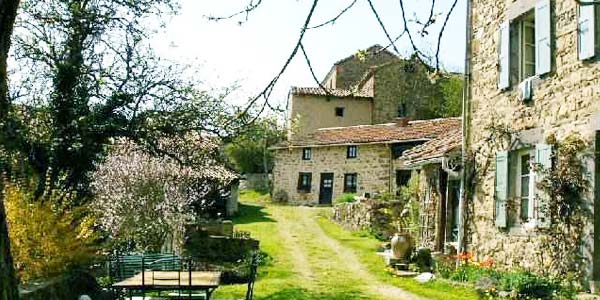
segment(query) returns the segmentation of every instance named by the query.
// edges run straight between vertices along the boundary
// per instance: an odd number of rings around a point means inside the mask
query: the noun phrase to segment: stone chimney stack
[[[398,127],[407,127],[409,125],[410,119],[409,117],[399,117],[398,119],[397,117],[395,121]]]

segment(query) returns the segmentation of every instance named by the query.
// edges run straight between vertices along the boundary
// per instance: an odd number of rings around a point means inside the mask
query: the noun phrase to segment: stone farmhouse
[[[413,173],[411,169],[404,166],[403,153],[407,150],[460,128],[460,118],[453,118],[410,121],[406,117],[391,123],[319,129],[310,135],[292,140],[273,148],[276,152],[276,162],[273,171],[275,196],[282,190],[286,193],[290,203],[298,205],[331,205],[333,199],[345,193],[355,193],[367,197],[371,197],[379,193],[394,193],[398,188],[407,184]]]
[[[289,94],[289,125],[290,131],[287,137],[291,140],[298,136],[305,136],[321,128],[379,124],[391,122],[398,117],[409,117],[413,119],[430,119],[436,117],[434,109],[440,109],[432,105],[441,101],[431,101],[444,98],[440,85],[430,82],[428,77],[427,68],[416,59],[401,59],[377,44],[365,50],[362,56],[352,55],[335,63],[319,87],[292,87]]]
[[[376,45],[336,62],[318,87],[292,87],[289,96],[290,105],[288,141],[272,148],[275,152],[275,165],[273,171],[273,188],[275,195],[284,194],[289,202],[300,205],[331,205],[334,199],[345,193],[354,193],[370,197],[380,193],[394,193],[401,186],[406,185],[413,174],[413,169],[403,167],[401,155],[404,151],[459,128],[460,120],[456,118],[434,119],[437,108],[433,104],[445,97],[439,85],[428,78],[428,68],[415,58],[401,59],[380,46]],[[427,119],[420,122],[410,120]]]
[[[492,257],[499,265],[519,266],[545,273],[561,262],[544,247],[549,239],[554,238],[549,231],[562,228],[563,219],[546,210],[553,199],[537,185],[545,176],[535,165],[547,170],[557,167],[555,158],[556,148],[547,139],[553,135],[559,144],[572,134],[578,134],[588,143],[589,151],[583,157],[591,186],[584,199],[593,214],[583,226],[584,241],[577,251],[588,261],[580,267],[592,281],[600,281],[600,251],[600,235],[593,233],[600,232],[600,149],[600,58],[598,38],[600,23],[598,5],[578,5],[578,1],[522,0],[504,1],[472,1],[469,39],[470,57],[467,71],[470,75],[467,107],[465,136],[468,152],[474,162],[469,168],[474,178],[466,177],[467,196],[465,247],[479,258]],[[574,241],[564,240],[563,246]]]

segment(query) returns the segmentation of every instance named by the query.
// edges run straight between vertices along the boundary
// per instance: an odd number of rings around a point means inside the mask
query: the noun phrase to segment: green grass
[[[336,224],[332,222],[324,216],[320,216],[317,221],[327,235],[339,241],[344,245],[354,250],[356,254],[360,257],[361,262],[368,268],[370,272],[378,277],[382,281],[392,285],[400,287],[406,290],[429,299],[452,300],[462,300],[477,299],[476,293],[471,289],[462,286],[454,285],[445,281],[441,281],[437,280],[424,284],[419,283],[412,279],[394,277],[387,272],[382,258],[375,255],[374,252],[381,243],[380,241],[363,233],[353,233],[346,231]]]
[[[394,278],[385,271],[383,259],[374,253],[380,242],[365,233],[349,233],[323,216],[330,212],[331,208],[302,208],[268,204],[268,195],[250,191],[246,191],[240,194],[242,203],[240,215],[234,220],[236,229],[251,232],[253,238],[260,240],[261,250],[267,253],[271,258],[268,264],[259,268],[258,280],[255,287],[255,299],[260,300],[349,300],[370,299],[383,300],[372,290],[373,284],[393,285],[429,299],[475,299],[475,293],[440,281],[422,285],[411,279]],[[215,300],[234,299],[244,299],[246,285],[230,285],[220,287],[215,294]],[[358,269],[350,266],[345,255],[331,250],[332,243],[343,246],[346,254],[351,253],[356,264],[363,263],[363,274],[358,274]]]

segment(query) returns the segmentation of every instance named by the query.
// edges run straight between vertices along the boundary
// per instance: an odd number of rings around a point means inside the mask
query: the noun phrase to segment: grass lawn
[[[437,282],[422,285],[411,279],[395,278],[385,272],[383,259],[375,254],[375,249],[380,242],[370,237],[348,232],[328,220],[326,215],[330,213],[331,208],[307,208],[283,206],[268,203],[268,195],[252,192],[244,192],[241,196],[242,205],[240,216],[234,220],[236,229],[251,232],[252,236],[260,241],[261,247],[271,258],[268,264],[259,268],[258,280],[255,287],[255,300],[272,300],[319,299],[323,300],[384,299],[416,299],[415,294],[425,299],[476,299],[474,292],[445,283]],[[215,299],[244,299],[246,285],[221,286],[215,294]]]

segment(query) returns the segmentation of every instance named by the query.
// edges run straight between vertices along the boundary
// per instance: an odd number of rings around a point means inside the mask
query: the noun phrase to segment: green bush
[[[436,260],[435,265],[436,272],[440,277],[459,282],[466,282],[474,284],[477,291],[481,299],[530,299],[563,300],[574,299],[576,294],[575,290],[566,280],[562,281],[558,279],[545,277],[539,275],[525,270],[501,271],[489,266],[482,266],[477,263],[465,263],[457,267],[455,260],[446,258]]]
[[[345,193],[336,198],[335,203],[336,201],[336,204],[346,203],[350,203],[355,202],[355,198],[356,194],[350,193]]]

